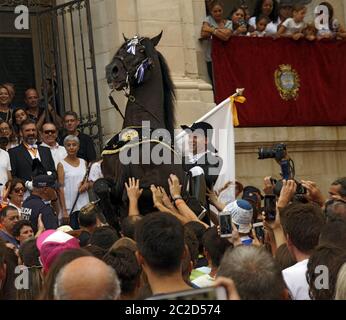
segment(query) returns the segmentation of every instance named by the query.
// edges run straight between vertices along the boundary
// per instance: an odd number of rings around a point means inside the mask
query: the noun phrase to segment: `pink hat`
[[[47,273],[51,265],[58,256],[63,252],[69,249],[80,248],[79,240],[72,236],[64,232],[56,230],[47,230],[40,235],[37,240],[37,246],[40,252],[40,259],[45,273]]]

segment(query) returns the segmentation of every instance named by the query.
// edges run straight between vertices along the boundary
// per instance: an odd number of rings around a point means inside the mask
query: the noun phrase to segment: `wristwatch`
[[[177,196],[173,198],[173,200],[174,204],[177,200],[182,200],[184,199],[180,196]]]

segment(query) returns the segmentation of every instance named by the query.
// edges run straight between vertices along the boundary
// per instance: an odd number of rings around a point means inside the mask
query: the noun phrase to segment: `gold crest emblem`
[[[284,64],[279,66],[279,69],[276,70],[274,75],[275,77],[275,83],[278,90],[282,99],[287,101],[292,99],[297,100],[300,86],[300,79],[298,73],[293,69],[291,65],[284,65]]]
[[[123,141],[130,141],[134,139],[139,137],[139,134],[137,130],[133,129],[129,129],[127,130],[122,134],[120,139]]]

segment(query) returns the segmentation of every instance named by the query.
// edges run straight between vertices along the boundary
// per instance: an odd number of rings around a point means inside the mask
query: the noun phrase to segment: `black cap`
[[[193,132],[197,130],[199,130],[204,133],[204,136],[209,139],[208,149],[212,152],[217,153],[217,151],[213,145],[211,143],[212,138],[213,134],[213,126],[206,122],[196,122],[198,123],[193,123],[190,127],[186,125],[181,125],[181,128],[184,130],[190,130]]]
[[[56,181],[55,177],[51,175],[40,175],[33,178],[33,187],[36,188],[43,188],[48,187],[52,188],[57,189],[59,186]]]

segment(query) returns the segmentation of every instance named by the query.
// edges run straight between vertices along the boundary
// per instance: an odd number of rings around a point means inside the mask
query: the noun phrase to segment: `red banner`
[[[240,126],[291,126],[346,125],[346,41],[318,41],[310,42],[306,40],[295,41],[291,39],[255,38],[245,37],[233,37],[227,42],[223,42],[214,38],[212,52],[216,102],[219,103],[235,92],[235,88],[245,88],[244,95],[247,99],[246,103],[238,106],[238,111]]]

